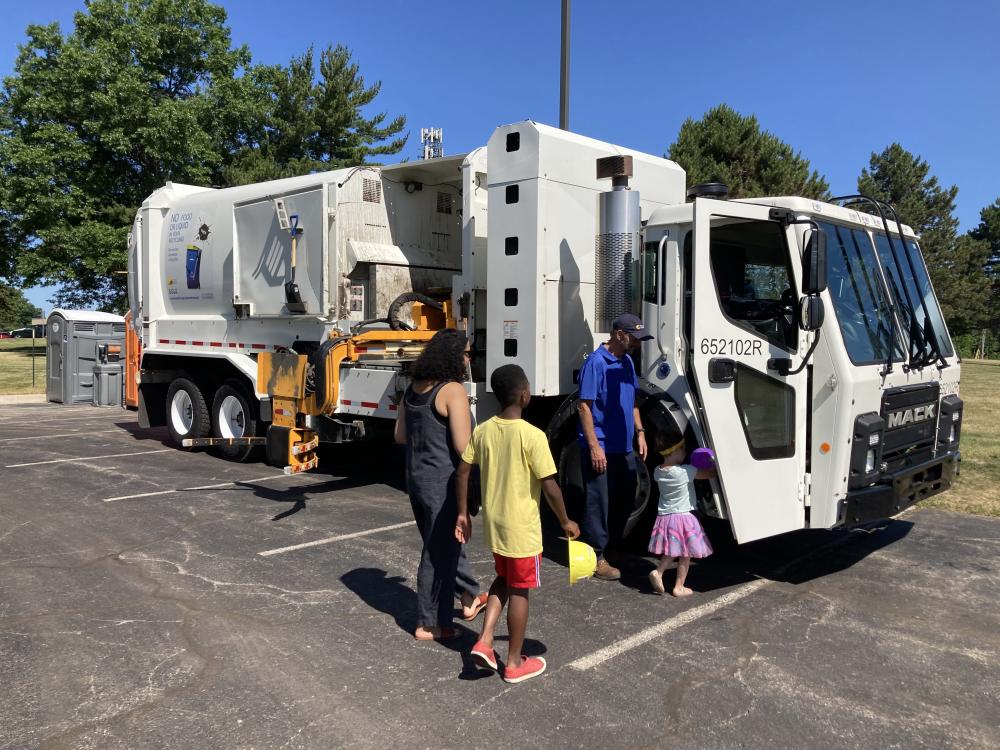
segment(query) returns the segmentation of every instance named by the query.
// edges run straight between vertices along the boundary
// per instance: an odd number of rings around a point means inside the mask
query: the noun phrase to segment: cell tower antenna
[[[439,158],[444,155],[443,146],[443,128],[421,128],[420,132],[422,151],[422,159],[428,159]]]

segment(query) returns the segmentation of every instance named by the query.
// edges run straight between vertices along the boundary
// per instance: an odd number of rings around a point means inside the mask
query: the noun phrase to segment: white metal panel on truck
[[[250,316],[290,315],[285,303],[284,285],[291,280],[291,234],[280,227],[273,200],[266,199],[240,205],[233,210],[236,232],[236,242],[233,263],[237,284],[232,301],[248,304]],[[326,308],[323,292],[327,270],[325,261],[326,225],[325,192],[320,188],[281,196],[289,215],[297,215],[298,229],[302,230],[297,239],[295,280],[308,315],[324,315]]]
[[[542,395],[570,394],[576,389],[575,378],[586,356],[605,336],[594,331],[595,281],[595,239],[598,232],[598,194],[611,189],[611,181],[596,179],[596,159],[617,154],[632,154],[634,175],[629,184],[640,193],[643,217],[656,207],[684,202],[685,175],[675,163],[528,121],[497,128],[488,144],[490,233],[487,242],[489,291],[487,303],[487,375],[502,364],[516,363],[524,369],[535,393]]]

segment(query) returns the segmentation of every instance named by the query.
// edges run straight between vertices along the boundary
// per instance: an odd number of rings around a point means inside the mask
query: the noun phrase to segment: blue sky
[[[826,177],[834,194],[855,192],[857,176],[871,156],[894,141],[926,160],[942,185],[958,185],[957,213],[963,231],[978,225],[980,209],[1000,197],[1000,44],[1000,3],[987,0],[850,4],[750,1],[701,3],[577,0],[573,3],[570,128],[583,134],[655,154],[665,153],[686,117],[698,118],[720,102],[758,117],[762,126],[799,150]],[[560,2],[556,0],[485,2],[380,2],[224,0],[235,44],[247,43],[256,61],[284,63],[310,45],[347,44],[368,81],[382,80],[382,92],[372,110],[407,115],[411,137],[403,155],[417,158],[420,127],[443,127],[446,154],[460,153],[485,144],[494,126],[527,118],[558,125]],[[59,21],[67,32],[82,1],[57,0],[29,3],[0,0],[0,75],[9,75],[27,24]],[[31,290],[28,298],[49,311],[45,290]]]

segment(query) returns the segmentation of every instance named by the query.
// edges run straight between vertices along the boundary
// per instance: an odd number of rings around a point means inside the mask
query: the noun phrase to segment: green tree
[[[64,36],[57,24],[29,26],[12,74],[0,88],[0,277],[28,284],[57,284],[59,304],[122,311],[125,305],[126,238],[135,212],[150,193],[168,181],[205,185],[233,185],[365,162],[368,157],[399,152],[406,140],[398,137],[406,118],[361,114],[377,97],[381,83],[367,85],[346,47],[329,48],[320,55],[318,81],[311,49],[285,67],[252,65],[248,48],[232,46],[225,10],[205,0],[90,0],[74,20],[74,29]]]
[[[982,209],[980,215],[980,224],[968,233],[973,239],[987,242],[989,246],[989,254],[986,264],[987,273],[995,280],[1000,273],[1000,197],[992,204]]]
[[[42,317],[42,310],[29,302],[25,297],[20,289],[4,283],[0,282],[0,330],[10,330],[30,326],[32,318]]]
[[[398,137],[405,127],[405,116],[398,116],[386,123],[387,113],[381,112],[369,118],[361,110],[373,102],[380,91],[381,81],[368,86],[346,46],[329,47],[320,54],[318,78],[314,63],[314,50],[310,47],[302,56],[293,58],[287,68],[270,68],[264,75],[270,84],[271,96],[264,136],[259,142],[246,146],[225,173],[227,184],[240,184],[368,163],[369,157],[399,153],[405,144],[406,136]]]
[[[260,119],[254,103],[263,104],[267,97],[252,95],[257,78],[244,74],[251,58],[246,47],[232,48],[224,10],[204,0],[92,0],[74,17],[74,30],[64,37],[57,24],[29,26],[12,75],[4,80],[0,98],[0,173],[0,220],[3,224],[1,257],[17,258],[16,271],[29,283],[60,283],[62,303],[121,310],[124,305],[124,280],[126,235],[134,213],[147,194],[167,180],[205,184],[217,183],[232,151],[250,138]]]
[[[990,286],[990,293],[988,305],[986,326],[991,332],[994,341],[990,351],[997,352],[997,346],[1000,342],[1000,197],[992,204],[982,209],[980,215],[980,223],[976,228],[969,232],[969,236],[975,240],[987,243],[989,249],[984,267],[984,271],[989,280]]]
[[[686,170],[688,185],[706,182],[722,182],[728,185],[732,198],[783,195],[794,195],[821,199],[829,196],[827,181],[817,172],[810,170],[810,162],[770,132],[762,131],[755,115],[743,116],[727,105],[722,104],[707,112],[701,120],[687,119],[681,127],[676,141],[670,146],[668,157]]]
[[[927,162],[909,152],[896,142],[878,154],[872,153],[869,165],[858,178],[858,192],[886,202],[895,208],[902,222],[910,226],[920,237],[921,248],[951,333],[956,336],[975,330],[984,323],[989,284],[984,271],[988,249],[986,242],[967,235],[957,236],[958,221],[954,214],[957,186],[943,188],[931,173]]]

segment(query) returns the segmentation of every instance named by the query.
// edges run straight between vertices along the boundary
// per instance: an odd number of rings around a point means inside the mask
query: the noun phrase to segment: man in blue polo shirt
[[[636,315],[624,314],[613,320],[610,340],[599,346],[585,362],[579,377],[579,437],[585,497],[584,513],[580,523],[582,540],[594,547],[599,561],[594,576],[604,580],[618,580],[621,572],[608,563],[603,554],[612,531],[619,538],[627,518],[623,503],[630,507],[636,488],[636,468],[633,444],[636,433],[639,456],[645,461],[647,447],[639,412],[635,405],[638,380],[633,362],[627,353],[637,350],[641,341],[653,338]],[[609,489],[618,499],[611,517],[613,527],[609,530]]]

